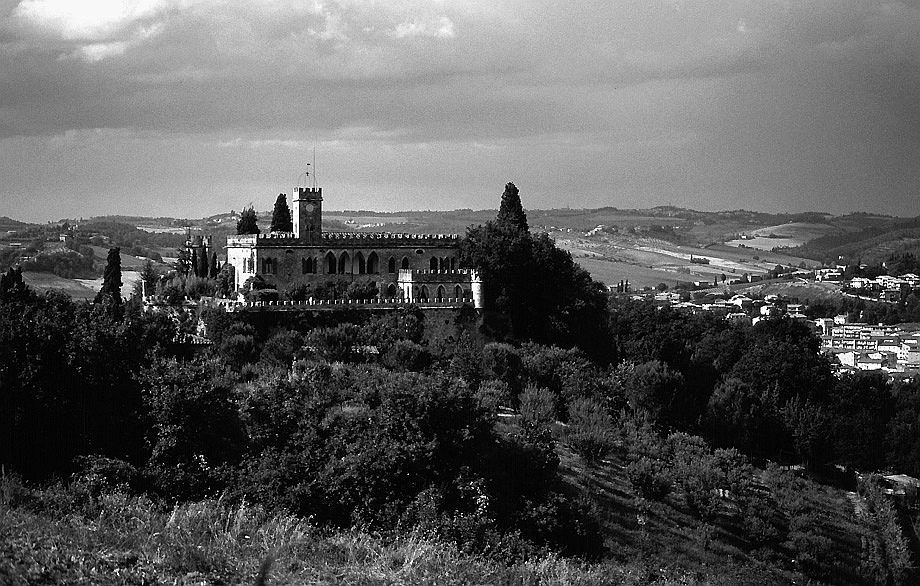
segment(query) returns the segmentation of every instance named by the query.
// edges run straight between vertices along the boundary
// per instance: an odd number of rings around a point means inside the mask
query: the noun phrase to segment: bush
[[[702,438],[682,433],[675,433],[668,436],[672,457],[672,478],[683,494],[687,507],[696,514],[707,520],[713,519],[717,514],[721,500],[716,489],[721,488],[723,479],[720,468],[709,452],[709,447]]]
[[[521,395],[520,400],[521,403],[520,408],[522,422],[525,426],[538,429],[550,429],[556,418],[556,413],[555,409],[556,397],[548,389],[531,386],[528,386]]]
[[[85,486],[95,494],[100,494],[107,490],[119,489],[136,491],[141,488],[141,474],[134,466],[122,460],[96,455],[78,457],[76,460],[79,470],[74,477],[79,483]]]
[[[775,545],[783,541],[786,537],[781,515],[777,511],[775,504],[766,492],[755,491],[748,494],[740,501],[742,528],[744,535],[752,547],[762,547]]]
[[[263,346],[260,356],[260,361],[270,367],[287,369],[291,366],[296,355],[300,350],[302,346],[302,337],[297,331],[284,330],[277,333],[268,339]]]
[[[424,370],[432,363],[431,355],[425,347],[417,343],[410,340],[396,340],[384,351],[380,361],[382,365],[390,369],[398,371],[412,371],[419,372]]]
[[[522,360],[517,350],[509,344],[493,342],[485,345],[482,351],[483,378],[501,381],[506,385],[510,393],[510,400],[516,400],[517,396],[521,391]]]
[[[566,434],[566,441],[573,450],[588,464],[595,464],[604,459],[614,447],[613,426],[612,420],[602,404],[589,399],[577,399],[569,404],[569,427]]]
[[[667,463],[659,459],[654,459],[647,456],[640,457],[626,465],[626,476],[635,491],[643,498],[654,500],[662,500],[672,491],[672,483]]]
[[[330,362],[341,362],[358,361],[361,357],[359,350],[363,340],[361,329],[353,324],[344,323],[333,327],[316,329],[306,334],[305,345],[317,356]]]
[[[507,385],[503,381],[492,380],[482,383],[476,392],[476,396],[480,403],[487,412],[493,413],[497,412],[500,407],[509,405],[511,395]]]

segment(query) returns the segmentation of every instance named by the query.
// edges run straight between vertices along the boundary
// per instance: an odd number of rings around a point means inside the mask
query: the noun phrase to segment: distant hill
[[[34,225],[13,219],[6,216],[0,216],[0,231],[7,231],[20,229],[32,226]]]
[[[920,216],[910,219],[870,216],[860,218],[855,214],[846,219],[862,219],[864,224],[851,231],[835,234],[828,234],[810,241],[798,247],[785,249],[785,253],[826,262],[835,262],[839,259],[849,262],[858,261],[869,264],[873,264],[884,261],[896,253],[907,253],[920,254]]]

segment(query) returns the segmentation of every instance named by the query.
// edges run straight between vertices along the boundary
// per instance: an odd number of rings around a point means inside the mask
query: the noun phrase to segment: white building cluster
[[[838,316],[834,318],[819,319],[815,321],[822,334],[822,344],[824,349],[836,357],[844,370],[875,370],[893,373],[905,373],[920,374],[920,331],[908,331],[898,326],[874,325],[855,323],[846,323],[846,316]]]

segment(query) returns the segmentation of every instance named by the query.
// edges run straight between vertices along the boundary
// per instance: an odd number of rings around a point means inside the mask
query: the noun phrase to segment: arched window
[[[386,293],[388,298],[396,298],[397,296],[397,288],[395,284],[394,283],[390,283],[387,287],[387,289]]]
[[[302,274],[307,274],[311,272],[310,267],[312,260],[313,259],[302,258],[301,263],[301,268]]]
[[[435,272],[438,268],[438,260],[436,257],[432,257],[429,264],[430,264],[430,269]]]
[[[437,290],[436,295],[436,300],[439,301],[443,301],[445,297],[445,289],[443,285],[440,285]]]
[[[407,257],[403,257],[401,264],[401,268],[404,269],[409,269],[409,261]]]
[[[396,261],[394,257],[390,257],[388,261],[388,272],[392,274],[392,273],[396,273]]]
[[[355,273],[355,268],[357,268],[357,274],[366,274],[366,265],[365,258],[362,252],[359,251],[356,255],[354,261],[354,265],[352,269],[352,273]]]
[[[367,264],[366,268],[368,274],[377,274],[379,271],[379,261],[376,252],[371,252],[367,259]]]
[[[276,265],[275,267],[274,259],[270,258],[265,258],[263,261],[263,274],[274,274],[276,270]]]
[[[339,257],[338,266],[338,274],[347,274],[351,271],[347,271],[350,267],[350,258],[347,252],[343,252]]]
[[[447,271],[449,267],[449,263],[446,257],[439,259],[439,267],[441,271]]]
[[[423,285],[421,289],[421,299],[427,301],[429,296],[429,292],[427,286]]]
[[[463,289],[460,285],[456,285],[455,290],[454,297],[457,299],[462,299],[464,298],[464,294]]]
[[[455,257],[451,257],[450,260],[450,270],[456,270],[456,259]]]
[[[336,274],[336,259],[333,253],[330,251],[326,256],[326,274]]]

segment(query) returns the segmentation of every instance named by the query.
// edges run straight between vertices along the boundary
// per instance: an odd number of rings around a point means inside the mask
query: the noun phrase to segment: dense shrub
[[[669,468],[665,460],[642,455],[630,460],[625,469],[626,475],[634,491],[643,498],[654,500],[661,500],[671,492],[673,486]]]
[[[520,409],[522,425],[537,429],[550,429],[556,418],[556,411],[555,406],[556,398],[548,389],[532,386],[528,386],[520,396]]]
[[[602,404],[590,399],[577,399],[569,404],[569,426],[566,432],[566,442],[587,464],[596,464],[606,457],[614,447],[614,432],[612,419]]]
[[[232,394],[232,389],[235,379],[228,370],[216,360],[198,359],[186,362],[170,359],[157,362],[142,375],[144,402],[149,414],[149,435],[150,455],[147,470],[159,491],[168,495],[183,498],[200,498],[226,488],[232,479],[245,445],[243,430]]]

